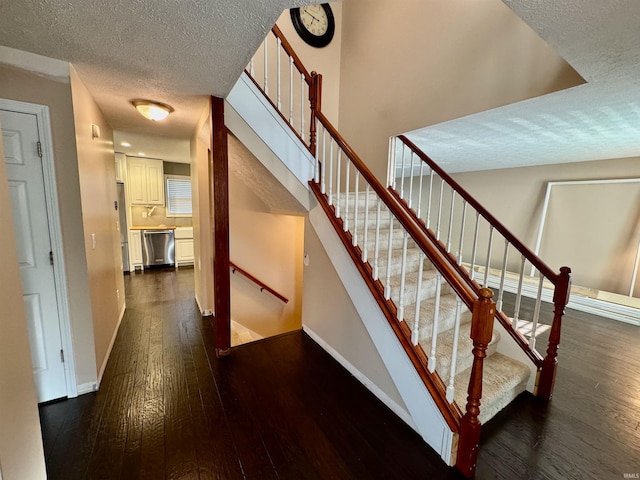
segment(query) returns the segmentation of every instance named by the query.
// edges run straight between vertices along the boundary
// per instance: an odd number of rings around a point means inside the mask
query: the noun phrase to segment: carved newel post
[[[481,424],[478,418],[480,411],[480,402],[482,395],[483,361],[486,356],[487,347],[491,340],[493,332],[493,322],[495,314],[495,304],[492,300],[493,293],[490,289],[482,288],[479,292],[479,298],[474,302],[470,337],[473,341],[473,353],[474,357],[468,389],[466,412],[461,420],[456,465],[459,470],[467,477],[472,477],[475,472],[480,440]]]

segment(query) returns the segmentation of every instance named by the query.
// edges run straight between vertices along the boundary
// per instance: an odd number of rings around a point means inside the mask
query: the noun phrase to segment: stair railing
[[[288,303],[290,301],[285,296],[279,293],[275,290],[259,279],[252,274],[230,261],[229,263],[232,274],[238,273],[243,276],[257,286],[261,293],[265,291],[269,293],[284,303]]]
[[[245,71],[257,87],[261,90],[265,97],[306,147],[313,154],[315,150],[315,130],[314,111],[320,108],[320,101],[319,94],[321,87],[314,82],[314,78],[305,67],[291,46],[278,27],[274,25],[271,31],[250,61]]]
[[[549,400],[552,394],[557,362],[557,352],[560,341],[562,315],[569,300],[571,279],[569,267],[562,267],[557,274],[518,239],[474,198],[429,157],[403,134],[390,140],[388,179],[389,189],[402,203],[449,259],[469,281],[472,288],[489,287],[497,291],[497,318],[538,369],[536,395]],[[554,302],[554,314],[552,320],[541,319],[541,305],[543,298]],[[546,355],[538,351],[535,339],[549,330]],[[523,304],[523,297],[533,298],[533,310]],[[514,294],[513,305],[506,301],[505,292]]]

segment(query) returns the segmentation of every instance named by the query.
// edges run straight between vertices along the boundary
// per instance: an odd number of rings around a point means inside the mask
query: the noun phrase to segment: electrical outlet
[[[96,234],[94,233],[92,233],[91,236],[92,249],[95,249],[96,247]]]
[[[120,299],[120,294],[119,289],[116,289],[116,295],[118,302]]]
[[[147,218],[147,212],[143,212],[145,211],[141,212],[142,218]]]

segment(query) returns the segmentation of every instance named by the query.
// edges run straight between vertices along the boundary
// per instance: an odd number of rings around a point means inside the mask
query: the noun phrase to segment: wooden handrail
[[[426,154],[420,149],[404,135],[399,135],[398,138],[408,147],[434,171],[445,181],[468,203],[499,232],[507,240],[519,250],[544,277],[548,279],[555,285],[558,283],[559,274],[555,272],[541,259],[515,236],[458,183],[451,177]]]
[[[272,26],[272,32],[281,42],[281,44],[287,55],[293,59],[294,64],[300,73],[304,75],[306,83],[311,86],[312,80],[311,75],[295,52],[291,45],[285,37],[277,25]]]
[[[236,271],[260,287],[260,292],[265,290],[283,302],[287,304],[289,300],[285,297],[245,270],[238,266],[233,262],[229,261],[229,265],[232,270],[232,273],[235,273]]]

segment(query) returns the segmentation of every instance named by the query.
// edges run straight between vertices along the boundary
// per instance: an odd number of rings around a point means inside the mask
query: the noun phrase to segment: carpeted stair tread
[[[484,359],[483,374],[483,384],[479,420],[483,423],[487,422],[525,390],[531,371],[525,364],[499,353],[496,353]],[[466,406],[467,392],[471,369],[470,368],[456,375],[454,383],[455,389],[454,399],[464,414]]]
[[[441,294],[439,309],[438,330],[439,334],[454,328],[457,303],[457,297],[454,293]],[[419,341],[432,337],[433,322],[435,307],[435,298],[430,298],[420,303],[419,322]],[[404,318],[411,330],[413,331],[414,320],[415,316],[415,304],[413,303],[406,306],[404,310]],[[468,310],[465,305],[462,305],[461,318],[461,325],[470,322],[471,318],[471,314]]]

